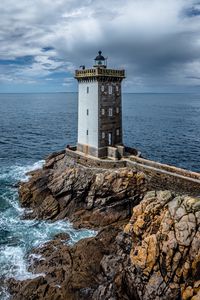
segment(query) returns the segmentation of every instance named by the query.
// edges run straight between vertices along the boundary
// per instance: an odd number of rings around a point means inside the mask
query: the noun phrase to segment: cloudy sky
[[[73,76],[75,69],[84,64],[88,67],[93,66],[93,60],[98,50],[102,50],[104,55],[108,57],[109,67],[126,68],[127,77],[124,83],[124,90],[128,92],[192,92],[200,91],[200,1],[188,0],[63,0],[0,0],[0,92],[37,92],[76,91],[77,86]]]

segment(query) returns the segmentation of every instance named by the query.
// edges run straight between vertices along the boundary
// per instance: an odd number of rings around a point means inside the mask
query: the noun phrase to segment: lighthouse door
[[[112,145],[112,133],[108,133],[108,144],[111,145]]]

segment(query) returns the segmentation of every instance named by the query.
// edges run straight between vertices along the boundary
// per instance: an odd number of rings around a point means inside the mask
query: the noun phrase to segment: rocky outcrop
[[[89,299],[94,300],[144,300],[148,299],[165,300],[195,300],[200,299],[200,239],[199,235],[200,211],[200,199],[184,196],[178,196],[168,191],[148,192],[140,204],[133,208],[133,216],[123,231],[121,224],[105,227],[96,237],[82,240],[73,246],[68,245],[58,238],[33,251],[29,258],[33,260],[30,269],[34,273],[46,275],[22,282],[10,281],[12,295],[14,300],[41,299],[52,300],[56,299],[83,300]]]
[[[200,300],[200,199],[176,194],[170,191],[151,191],[146,193],[146,181],[144,175],[129,168],[107,169],[88,168],[77,164],[66,156],[65,152],[49,156],[43,169],[31,173],[29,181],[20,185],[19,191],[22,205],[33,210],[26,216],[53,220],[67,218],[73,222],[76,227],[83,227],[98,228],[99,232],[96,237],[82,240],[73,246],[67,243],[69,237],[64,235],[56,236],[55,239],[32,251],[28,257],[30,264],[29,271],[41,275],[35,278],[20,282],[13,279],[9,281],[10,291],[14,300],[32,300],[36,299],[53,300],[148,300]]]
[[[33,251],[29,258],[31,265],[30,269],[33,273],[44,274],[43,276],[38,276],[37,278],[19,282],[13,279],[9,281],[11,296],[16,300],[32,300],[36,299],[51,300],[77,300],[100,299],[105,300],[118,299],[125,300],[130,299],[127,293],[126,287],[122,285],[123,279],[123,267],[129,259],[130,246],[127,242],[121,229],[116,227],[111,226],[102,230],[96,237],[86,239],[79,241],[75,246],[70,246],[58,239],[52,241],[45,244],[41,247]],[[123,255],[120,254],[119,249],[123,249]]]
[[[190,299],[195,300],[200,299],[200,199],[187,196],[177,196],[169,191],[154,192],[148,192],[140,204],[133,209],[133,214],[129,223],[126,227],[125,231],[131,235],[133,241],[132,248],[130,255],[131,260],[131,264],[127,270],[126,275],[128,285],[136,289],[139,298],[143,300],[150,299],[160,299],[164,300],[175,299]]]
[[[142,198],[146,189],[145,179],[144,175],[129,168],[110,169],[108,170],[104,169],[88,168],[77,164],[63,153],[49,156],[43,169],[30,173],[31,177],[29,181],[21,184],[19,188],[19,192],[22,206],[34,209],[27,217],[54,220],[68,218],[73,222],[74,226],[81,227],[90,227],[97,228],[111,224],[131,216],[132,207],[138,203]]]

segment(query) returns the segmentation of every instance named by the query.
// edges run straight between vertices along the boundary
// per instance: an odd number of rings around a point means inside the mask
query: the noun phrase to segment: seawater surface
[[[123,94],[123,122],[124,144],[138,148],[142,153],[147,158],[174,165],[196,171],[200,171],[200,94]],[[68,144],[75,144],[77,139],[77,93],[58,93],[56,94],[0,94],[0,165],[7,165],[15,163],[22,164],[33,163],[44,158],[48,153],[62,149]]]
[[[90,230],[74,230],[71,223],[64,221],[51,222],[34,220],[23,220],[24,209],[20,207],[16,185],[17,181],[25,181],[29,179],[25,174],[29,171],[42,167],[44,161],[40,160],[53,151],[61,149],[67,144],[69,138],[72,142],[72,137],[75,138],[72,126],[76,118],[76,104],[72,96],[71,107],[63,94],[49,95],[13,95],[0,95],[0,299],[5,300],[10,298],[9,294],[6,287],[2,286],[2,280],[13,277],[19,280],[31,278],[42,274],[33,275],[28,271],[27,254],[33,247],[37,247],[52,239],[57,233],[67,232],[70,236],[70,242],[74,243],[83,238],[95,235],[97,233]],[[63,111],[63,103],[65,107]]]
[[[0,277],[14,277],[20,280],[33,277],[27,270],[26,254],[33,248],[40,245],[53,238],[56,233],[67,232],[71,235],[71,242],[75,242],[82,238],[96,234],[92,231],[83,230],[79,231],[73,229],[71,224],[63,221],[51,222],[32,220],[23,220],[23,210],[19,204],[16,183],[20,180],[27,180],[26,172],[42,166],[44,158],[51,152],[63,149],[68,144],[75,144],[77,137],[77,93],[58,93],[56,94],[0,94]],[[144,157],[196,171],[200,171],[200,95],[196,94],[123,94],[123,121],[124,143],[130,146],[138,148],[142,153]],[[0,299],[8,299],[9,295],[5,289],[0,291]]]

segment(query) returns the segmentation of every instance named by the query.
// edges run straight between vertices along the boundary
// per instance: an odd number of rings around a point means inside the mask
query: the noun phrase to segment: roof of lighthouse
[[[99,51],[98,54],[95,59],[95,66],[94,64],[93,68],[85,68],[85,66],[79,66],[83,69],[77,70],[75,72],[75,77],[78,81],[85,80],[89,80],[93,79],[95,80],[98,78],[110,78],[113,80],[121,81],[124,77],[125,79],[125,70],[107,69],[107,65],[106,62],[107,58],[106,58],[102,55],[102,51]]]
[[[99,61],[103,60],[101,61],[105,60],[104,56],[102,56],[102,51],[99,51],[98,54],[98,56],[96,56],[95,60],[101,60]]]

